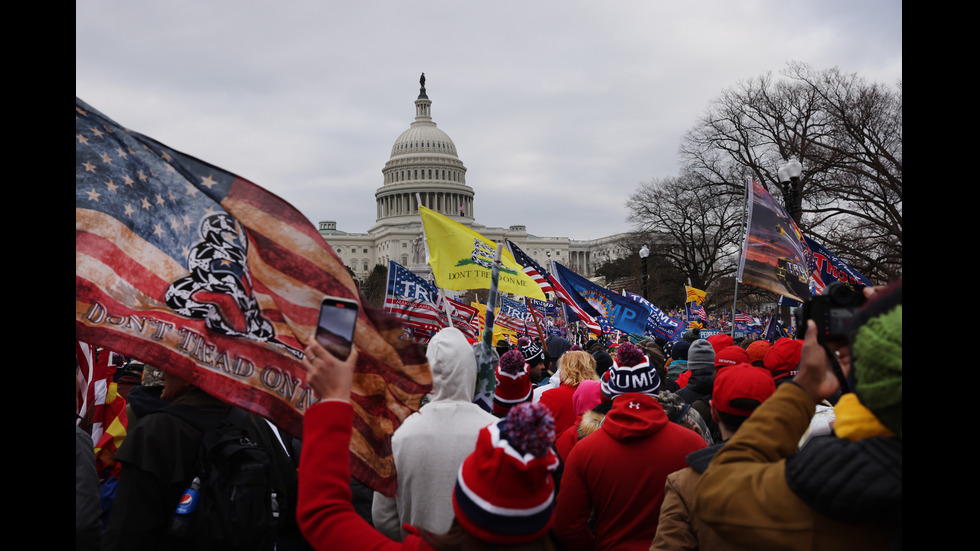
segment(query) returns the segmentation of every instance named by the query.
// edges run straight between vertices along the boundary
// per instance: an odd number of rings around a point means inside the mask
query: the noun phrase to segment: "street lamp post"
[[[799,160],[795,156],[791,156],[789,160],[778,169],[778,177],[783,191],[785,207],[788,213],[798,225],[800,224],[802,211],[800,185],[800,179],[802,172],[802,166]]]
[[[791,156],[778,170],[778,176],[783,192],[786,211],[798,226],[801,224],[802,206],[802,200],[800,186],[800,179],[802,172],[802,166],[796,156]],[[782,305],[780,312],[784,328],[790,328],[790,309],[789,305]]]
[[[547,269],[550,270],[552,269],[551,260],[551,253],[550,251],[546,251],[547,259],[548,259],[547,264]],[[550,295],[546,294],[546,300],[551,300]]]
[[[641,259],[642,269],[642,295],[645,300],[648,300],[647,293],[647,281],[648,277],[647,266],[647,261],[650,251],[645,243],[639,251],[639,255]]]

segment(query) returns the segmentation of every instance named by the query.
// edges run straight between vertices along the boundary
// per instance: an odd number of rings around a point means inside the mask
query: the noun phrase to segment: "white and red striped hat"
[[[540,403],[521,403],[512,408],[506,417],[480,431],[474,451],[464,461],[459,470],[453,498],[454,511],[458,523],[471,535],[482,541],[495,544],[516,544],[534,541],[546,535],[551,527],[555,500],[555,489],[552,473],[559,465],[559,459],[552,449],[554,438],[554,420],[548,407]]]
[[[493,395],[493,413],[499,416],[505,416],[511,408],[520,403],[530,401],[534,395],[528,366],[522,353],[518,350],[511,350],[501,356],[495,373],[496,379],[496,384]]]

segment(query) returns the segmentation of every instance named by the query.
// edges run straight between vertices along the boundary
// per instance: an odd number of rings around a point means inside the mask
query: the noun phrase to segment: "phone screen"
[[[350,300],[328,297],[322,301],[316,335],[317,341],[328,351],[340,359],[346,359],[350,354],[358,312],[358,304]]]

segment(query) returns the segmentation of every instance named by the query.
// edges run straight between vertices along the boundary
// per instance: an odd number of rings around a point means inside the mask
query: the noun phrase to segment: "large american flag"
[[[124,128],[76,97],[76,340],[109,349],[173,373],[228,403],[267,418],[294,437],[301,437],[303,412],[318,399],[306,383],[302,349],[314,336],[321,299],[331,295],[360,301],[359,290],[342,262],[310,221],[288,203],[251,182]],[[370,377],[356,377],[352,396],[357,414],[351,446],[351,473],[368,487],[393,496],[396,484],[389,435],[415,410],[431,387],[431,373],[418,344],[399,340],[401,324],[394,318],[362,303],[354,339],[360,353],[357,371]]]
[[[523,251],[514,243],[508,240],[507,245],[518,264],[524,267],[523,271],[538,283],[543,292],[553,292],[560,301],[571,309],[577,318],[582,321],[593,333],[603,333],[603,328],[595,318],[580,307],[558,280]]]

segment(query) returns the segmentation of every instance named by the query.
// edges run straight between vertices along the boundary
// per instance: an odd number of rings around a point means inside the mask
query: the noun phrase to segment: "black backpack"
[[[274,549],[279,523],[278,500],[284,499],[283,491],[274,488],[274,462],[272,456],[249,435],[248,415],[242,410],[233,407],[225,418],[217,419],[187,406],[173,405],[165,409],[203,431],[197,472],[200,480],[199,503],[189,519],[187,532],[182,537],[188,541],[189,547],[210,550],[251,550],[262,551]]]

